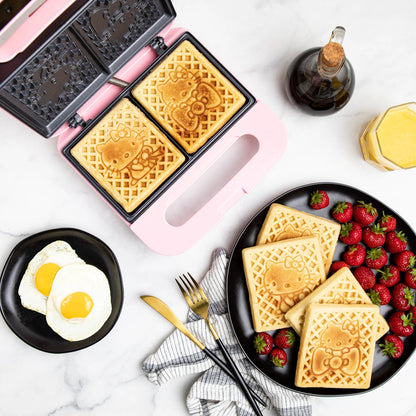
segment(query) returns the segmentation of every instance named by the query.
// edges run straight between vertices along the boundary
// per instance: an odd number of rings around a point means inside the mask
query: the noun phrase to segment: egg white
[[[112,309],[110,288],[106,275],[100,270],[94,266],[86,264],[73,264],[60,269],[56,275],[47,303],[46,319],[49,326],[63,338],[69,341],[77,341],[85,339],[96,333],[104,324],[110,315]],[[61,313],[60,307],[63,299],[75,292],[83,292],[88,294],[91,298],[93,302],[93,306],[89,314],[84,318],[66,319]]]
[[[47,297],[38,290],[35,283],[35,276],[38,269],[45,263],[54,263],[61,267],[74,263],[83,264],[85,263],[76,253],[70,245],[66,241],[57,240],[46,246],[33,257],[29,263],[27,268],[21,280],[18,291],[22,305],[27,308],[46,315],[46,309]]]

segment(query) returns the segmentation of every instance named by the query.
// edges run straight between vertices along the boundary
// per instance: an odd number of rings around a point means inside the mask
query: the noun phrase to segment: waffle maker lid
[[[0,62],[0,105],[20,120],[45,137],[51,137],[66,121],[74,128],[80,123],[77,111],[93,94],[111,78],[137,53],[155,39],[157,34],[175,18],[176,13],[170,0],[77,0],[56,19],[23,51],[7,62]],[[42,7],[49,7],[46,1]]]

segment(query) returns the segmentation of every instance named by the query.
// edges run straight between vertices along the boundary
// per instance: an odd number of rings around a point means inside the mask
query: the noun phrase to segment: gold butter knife
[[[140,298],[170,322],[193,342],[210,358],[228,375],[232,378],[235,379],[233,374],[225,363],[219,358],[193,335],[172,311],[163,301],[156,297],[144,295]],[[258,402],[264,406],[267,404],[258,396],[258,394],[249,387],[250,391]]]

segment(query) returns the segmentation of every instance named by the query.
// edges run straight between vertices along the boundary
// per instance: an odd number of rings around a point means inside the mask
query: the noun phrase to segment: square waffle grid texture
[[[267,331],[290,326],[284,315],[286,311],[304,297],[325,280],[325,274],[320,247],[316,236],[291,239],[269,244],[247,248],[242,252],[245,275],[249,294],[253,324],[255,332]]]
[[[228,121],[245,103],[245,98],[235,86],[206,58],[201,54],[191,42],[185,40],[158,65],[138,86],[133,89],[132,94],[150,113],[180,144],[189,153],[193,153],[206,143],[215,133],[225,125]]]
[[[142,201],[150,195],[182,164],[185,159],[178,149],[150,122],[142,112],[127,99],[123,99],[71,149],[71,154],[118,203],[129,213],[140,205]]]
[[[41,50],[10,79],[5,86],[3,94],[15,105],[24,106],[31,117],[38,120],[42,124],[51,122],[61,113],[100,75],[102,70],[76,38],[70,30],[66,30]]]
[[[276,203],[271,205],[265,220],[259,233],[257,240],[257,244],[263,244],[277,241],[289,238],[311,235],[317,235],[320,242],[326,273],[328,273],[335,250],[338,239],[340,228],[338,223]]]
[[[295,380],[295,386],[302,387],[349,388],[366,388],[370,387],[375,345],[375,336],[378,307],[374,305],[330,305],[312,304],[308,307],[305,319],[305,326],[302,334],[298,356]]]
[[[306,297],[299,302],[284,315],[291,325],[299,335],[301,334],[307,306],[312,303],[327,304],[372,304],[371,300],[348,268],[342,268],[336,272]],[[389,329],[388,323],[379,312],[377,322],[376,339],[382,337]]]
[[[118,0],[96,0],[91,6],[86,9],[84,13],[77,18],[73,26],[90,46],[97,54],[98,58],[106,64],[110,64],[114,61],[123,53],[142,35],[160,19],[163,13],[162,6],[156,1]]]

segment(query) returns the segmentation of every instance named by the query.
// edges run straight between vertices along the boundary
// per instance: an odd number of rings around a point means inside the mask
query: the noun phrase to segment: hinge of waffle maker
[[[68,121],[69,127],[74,128],[79,127],[77,126],[85,127],[87,123],[86,121],[82,119],[80,115],[77,113],[75,113]]]
[[[159,56],[168,48],[164,41],[163,37],[157,36],[151,41],[149,45],[153,48],[158,55]]]

